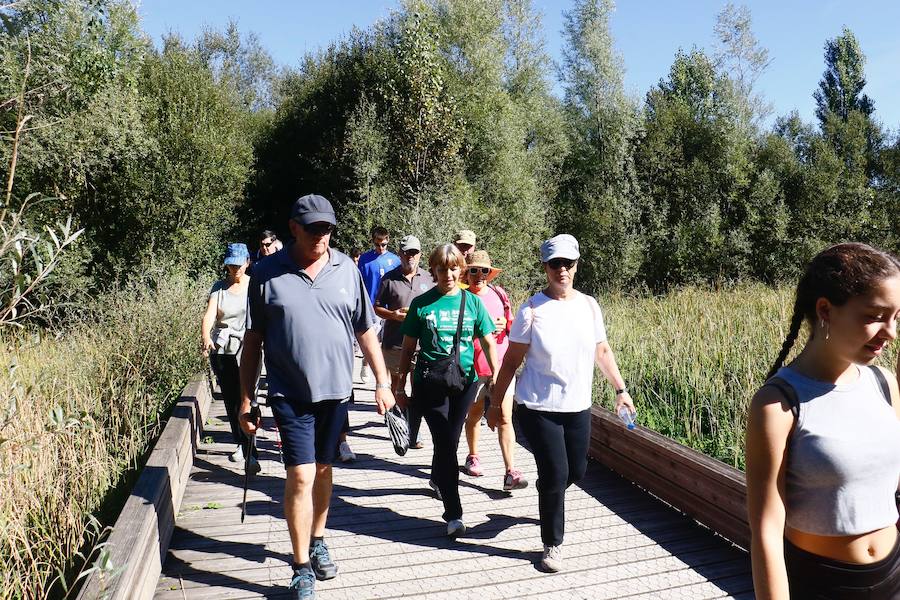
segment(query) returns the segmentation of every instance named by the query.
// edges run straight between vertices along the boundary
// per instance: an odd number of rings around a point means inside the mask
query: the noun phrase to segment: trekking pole
[[[247,492],[249,486],[251,457],[252,459],[256,446],[256,433],[249,437],[248,450],[245,459],[245,473],[243,493],[243,498],[241,506],[241,523],[245,521]],[[251,402],[250,421],[254,423],[258,423],[261,412],[255,395]]]

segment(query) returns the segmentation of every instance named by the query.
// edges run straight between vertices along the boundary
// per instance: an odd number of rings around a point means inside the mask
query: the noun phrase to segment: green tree
[[[572,151],[566,160],[557,209],[558,229],[574,234],[580,241],[584,259],[581,263],[580,283],[593,292],[604,286],[622,287],[634,281],[641,266],[643,251],[642,231],[639,225],[639,209],[642,199],[633,160],[633,144],[641,129],[635,102],[624,94],[622,61],[614,49],[608,21],[614,8],[611,0],[578,0],[565,15],[562,81],[565,87],[565,108]]]

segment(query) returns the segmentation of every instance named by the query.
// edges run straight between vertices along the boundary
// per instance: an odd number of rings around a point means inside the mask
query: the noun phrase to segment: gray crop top
[[[824,536],[858,535],[893,525],[899,518],[894,496],[900,479],[900,421],[871,368],[859,367],[859,379],[852,383],[836,385],[809,378],[788,367],[783,367],[775,374],[795,390],[800,405],[794,429],[789,441],[786,475],[786,524],[796,530]]]

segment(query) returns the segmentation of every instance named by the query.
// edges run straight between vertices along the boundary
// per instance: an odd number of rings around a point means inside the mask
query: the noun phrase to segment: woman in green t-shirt
[[[400,363],[400,380],[395,393],[401,406],[406,404],[403,393],[413,354],[418,343],[419,352],[413,379],[413,409],[422,414],[431,432],[434,450],[432,462],[432,478],[429,483],[443,502],[448,536],[455,537],[465,532],[458,489],[459,471],[457,449],[463,425],[478,388],[474,362],[474,339],[479,340],[493,374],[489,386],[493,385],[498,368],[493,335],[495,323],[478,297],[459,288],[459,278],[465,266],[465,258],[452,243],[436,248],[429,257],[429,265],[436,286],[413,300],[401,328],[404,338]],[[433,362],[451,356],[457,327],[461,302],[460,294],[464,295],[464,311],[458,350],[459,362],[467,382],[460,393],[449,392],[444,388],[427,384],[422,374]]]

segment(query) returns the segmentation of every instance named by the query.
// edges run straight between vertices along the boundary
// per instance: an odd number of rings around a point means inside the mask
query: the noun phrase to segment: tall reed
[[[0,498],[0,598],[63,597],[79,568],[77,552],[97,541],[98,530],[89,515],[113,516],[125,494],[115,492],[117,488],[127,488],[128,475],[137,468],[160,427],[160,419],[191,374],[200,370],[197,333],[203,293],[196,283],[177,275],[161,275],[143,279],[98,299],[89,318],[68,328],[61,336],[7,333],[0,345],[0,387],[6,397],[0,405],[5,417],[0,423],[0,472],[5,485]]]

